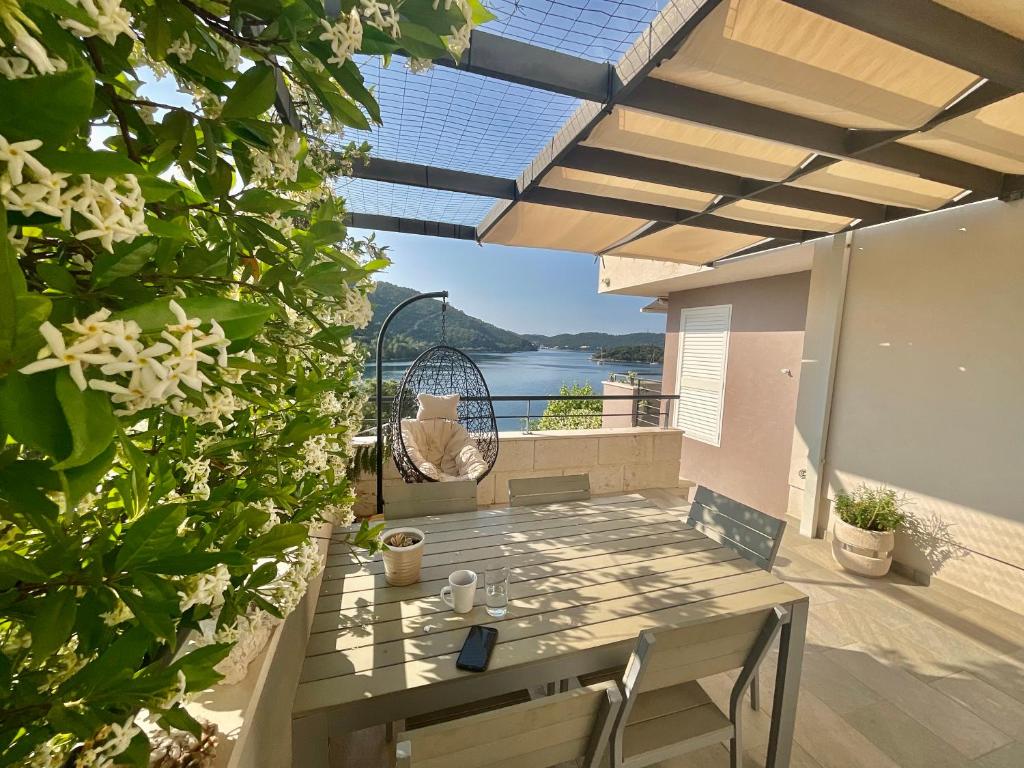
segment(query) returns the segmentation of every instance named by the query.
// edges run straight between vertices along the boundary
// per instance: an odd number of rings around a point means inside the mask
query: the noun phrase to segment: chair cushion
[[[427,394],[417,394],[417,400],[419,406],[416,418],[419,422],[436,419],[448,419],[454,421],[458,419],[458,407],[461,395],[453,394],[438,396]]]
[[[422,421],[418,419],[403,419],[401,423],[402,436],[407,454],[423,475],[435,480],[448,481],[470,479],[476,480],[487,471],[487,464],[469,432],[458,422],[445,419]]]

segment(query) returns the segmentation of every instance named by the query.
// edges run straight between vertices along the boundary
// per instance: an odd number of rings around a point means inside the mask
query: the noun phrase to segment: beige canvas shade
[[[555,167],[545,174],[540,183],[542,187],[639,202],[697,211],[703,210],[715,198],[712,194],[660,184],[561,167]]]
[[[609,252],[613,256],[625,256],[677,262],[694,265],[701,265],[736,252],[762,241],[761,237],[681,225],[676,225],[649,236],[641,238]]]
[[[654,70],[651,76],[844,127],[870,129],[913,129],[923,124],[978,80],[977,76],[850,27],[835,22],[781,0],[727,0],[716,7],[687,40],[677,54]]]
[[[1019,0],[933,0],[936,2],[961,14],[975,19],[987,25],[1001,30],[1020,39],[1024,39],[1024,4]]]
[[[914,134],[901,140],[905,144],[1010,174],[1024,174],[1024,94],[1019,94],[945,123],[927,132]],[[1020,4],[1020,12],[1024,17],[1024,0]]]
[[[486,243],[592,253],[600,251],[635,231],[648,222],[643,220],[598,213],[594,213],[519,201],[481,239]]]
[[[790,183],[792,186],[854,197],[878,203],[927,210],[933,210],[947,203],[964,190],[956,187],[920,178],[913,175],[854,161],[844,160],[813,172]]]
[[[612,150],[759,179],[778,181],[788,177],[811,153],[807,150],[771,141],[715,129],[676,119],[662,117],[630,108],[616,107],[594,129],[582,145]]]
[[[773,226],[780,226],[794,229],[829,232],[837,232],[852,223],[852,218],[761,202],[755,199],[753,200],[739,200],[717,209],[716,214],[726,218]]]

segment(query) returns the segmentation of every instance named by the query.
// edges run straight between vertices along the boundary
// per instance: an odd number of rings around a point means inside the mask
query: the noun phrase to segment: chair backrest
[[[582,759],[582,768],[597,768],[603,759],[622,700],[615,682],[607,682],[426,727],[398,735],[397,768],[548,768],[564,762]]]
[[[667,713],[686,711],[693,723],[707,725],[709,714],[720,717],[700,687],[694,685],[668,690],[673,687],[734,669],[741,670],[731,692],[729,719],[736,729],[743,698],[755,677],[757,669],[783,625],[789,621],[788,611],[780,606],[769,608],[758,608],[721,617],[697,617],[685,623],[641,632],[626,667],[622,682],[623,702],[612,736],[613,764],[623,765],[624,733],[628,722],[653,720]]]
[[[729,547],[769,572],[774,564],[786,525],[785,521],[774,517],[699,485],[690,508],[688,521],[704,534],[725,546]]]
[[[458,480],[456,481],[421,483],[408,483],[389,487],[386,494],[384,514],[386,520],[394,520],[431,515],[441,515],[459,512],[475,511],[477,507],[477,483],[473,480]]]
[[[586,500],[591,498],[589,474],[513,479],[508,480],[509,500],[511,506],[535,505],[567,501]]]

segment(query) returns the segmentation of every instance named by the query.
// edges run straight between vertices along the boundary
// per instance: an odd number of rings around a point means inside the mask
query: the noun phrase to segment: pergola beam
[[[446,57],[435,60],[435,64],[459,69],[491,78],[516,83],[581,99],[603,103],[608,100],[614,81],[614,66],[597,62],[477,30],[471,32],[470,47],[458,63]]]
[[[709,215],[702,212],[602,196],[586,194],[537,186],[523,193],[521,201],[550,206],[659,222],[668,225],[685,223],[689,225],[742,234],[747,234],[796,242],[820,236],[826,233],[800,230],[752,223]]]
[[[345,215],[345,225],[350,227],[455,239],[477,241],[477,235],[476,228],[472,226],[383,215],[353,212]]]
[[[578,145],[560,161],[559,166],[622,178],[638,180],[733,198],[741,198],[766,185],[765,182],[721,172],[599,148]],[[886,219],[886,206],[847,196],[796,188],[773,188],[756,196],[764,202],[857,219],[867,222],[880,222]]]
[[[487,175],[372,157],[365,160],[358,160],[353,163],[351,176],[370,180],[511,200],[516,199],[516,184],[514,180],[501,178]]]
[[[930,0],[785,0],[790,3],[817,14],[988,79],[1018,92],[1024,90],[1024,41]]]
[[[883,144],[859,148],[850,146],[850,137],[856,135],[856,131],[681,85],[651,78],[638,85],[621,103],[626,106],[719,129],[796,146],[837,158],[856,159],[958,187],[998,194],[1003,182],[1002,173],[968,163],[892,142],[890,137]]]

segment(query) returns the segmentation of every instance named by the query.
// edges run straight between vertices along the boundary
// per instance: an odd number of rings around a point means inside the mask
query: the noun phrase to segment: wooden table
[[[339,536],[332,542],[293,711],[293,718],[320,718],[319,732],[345,732],[625,663],[640,630],[702,616],[714,617],[754,607],[787,606],[793,617],[782,634],[768,765],[785,766],[789,763],[807,613],[807,596],[684,523],[686,508],[662,509],[638,494],[532,507],[493,509],[401,520],[425,531],[427,540],[420,583],[405,587],[388,587],[380,559],[364,560]],[[470,614],[454,614],[437,596],[452,569],[469,568],[482,574],[490,558],[505,557],[513,574],[508,615],[499,621],[485,614],[483,588],[477,591],[477,605]],[[472,624],[493,624],[501,633],[487,673],[477,674],[456,670],[455,659]]]

